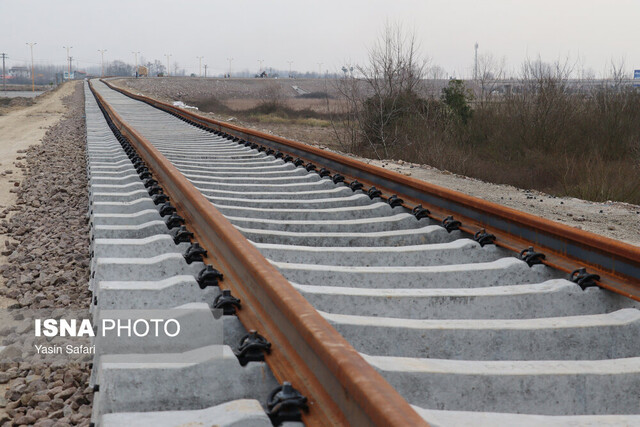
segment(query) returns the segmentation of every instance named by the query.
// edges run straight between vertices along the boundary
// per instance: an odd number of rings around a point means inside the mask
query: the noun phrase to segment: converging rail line
[[[92,80],[87,91],[88,168],[91,186],[94,316],[125,309],[179,309],[185,324],[212,330],[222,323],[224,345],[219,356],[213,357],[215,338],[203,333],[159,347],[138,349],[106,343],[94,366],[94,423],[106,426],[152,419],[170,426],[173,420],[204,420],[223,424],[222,413],[260,425],[300,419],[307,425],[438,425],[483,424],[555,425],[601,423],[640,424],[640,249],[431,185],[305,145],[207,119],[163,103],[113,87],[112,83]],[[223,318],[215,319],[210,308],[224,309]]]

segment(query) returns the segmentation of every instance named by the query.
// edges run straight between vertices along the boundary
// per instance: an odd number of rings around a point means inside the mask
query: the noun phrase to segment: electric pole
[[[0,53],[1,56],[2,54],[2,64],[3,82],[3,91],[6,92],[6,80],[5,63],[5,59],[7,56],[7,54],[5,53]]]
[[[104,49],[100,49],[98,50],[101,54],[101,72],[101,76],[104,77],[104,53],[108,50]]]
[[[204,66],[205,71],[204,76],[206,79],[207,75],[207,69],[208,65],[206,63]]]
[[[475,50],[474,75],[474,80],[478,80],[478,48],[479,46],[477,42],[476,42],[474,48],[475,46]]]
[[[323,63],[322,62],[318,62],[320,63],[317,63],[319,68],[318,67],[319,71],[318,76],[320,78],[322,78],[322,74],[321,69]]]
[[[230,57],[226,59],[229,61],[229,79],[231,76],[231,65],[234,58],[233,57]]]
[[[71,46],[68,47],[64,46],[63,46],[67,51],[67,61],[69,61],[70,53],[70,49],[74,48]],[[68,69],[68,79],[70,79],[71,73],[71,66],[69,62]]]
[[[34,67],[33,50],[33,46],[37,44],[38,43],[25,43],[30,46],[31,56],[31,67],[32,87],[32,92],[36,91],[35,90],[35,82]],[[3,63],[4,65],[4,61],[3,59]]]
[[[259,60],[257,60],[259,64],[259,74],[261,74],[263,69],[263,64],[264,60],[257,59]]]
[[[134,54],[135,58],[135,73],[136,79],[138,76],[138,54],[141,52],[134,51],[136,52],[131,52]]]
[[[169,62],[170,64],[170,57],[173,55],[171,54],[164,54],[164,55],[167,59],[167,77],[170,76],[170,67]]]
[[[292,65],[293,61],[287,61],[289,65],[289,78],[290,78],[294,77],[292,75]]]
[[[199,77],[202,77],[202,59],[205,57],[203,56],[197,56],[196,58],[200,59],[199,60]]]

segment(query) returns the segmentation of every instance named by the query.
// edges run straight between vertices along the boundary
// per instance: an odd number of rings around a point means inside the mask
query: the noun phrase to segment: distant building
[[[19,66],[15,66],[9,69],[9,75],[17,78],[24,77],[30,77],[30,71],[28,67]]]

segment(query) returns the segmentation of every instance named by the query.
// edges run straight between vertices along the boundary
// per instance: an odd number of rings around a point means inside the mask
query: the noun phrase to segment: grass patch
[[[273,113],[267,114],[252,114],[247,117],[250,121],[255,121],[259,123],[263,123],[287,125],[298,125],[314,127],[320,127],[325,128],[330,126],[331,122],[328,120],[309,117],[305,118],[289,117]]]

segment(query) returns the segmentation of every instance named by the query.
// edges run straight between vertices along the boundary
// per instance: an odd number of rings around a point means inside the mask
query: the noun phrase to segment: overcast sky
[[[288,61],[293,61],[293,70],[316,71],[321,61],[323,70],[337,71],[345,62],[364,63],[368,48],[387,22],[401,22],[405,28],[414,30],[421,45],[421,52],[452,75],[466,77],[472,74],[475,41],[479,42],[479,53],[506,59],[507,67],[515,71],[525,58],[540,58],[550,62],[568,56],[600,76],[612,59],[618,62],[624,58],[627,70],[640,69],[640,0],[528,0],[524,1],[490,0],[433,1],[429,0],[324,0],[320,1],[284,0],[236,0],[218,1],[174,0],[116,0],[102,1],[80,0],[0,0],[0,51],[9,54],[9,65],[29,61],[29,49],[25,42],[38,42],[33,51],[37,63],[63,64],[67,58],[64,46],[72,46],[71,55],[78,60],[79,69],[101,64],[98,49],[107,49],[105,60],[118,59],[134,63],[133,51],[140,51],[146,60],[159,59],[166,63],[165,54],[172,54],[171,60],[191,72],[198,72],[198,56],[204,56],[210,71],[216,74],[228,69],[228,58],[233,57],[232,69],[258,70],[258,60],[264,60],[264,67],[288,69]]]

